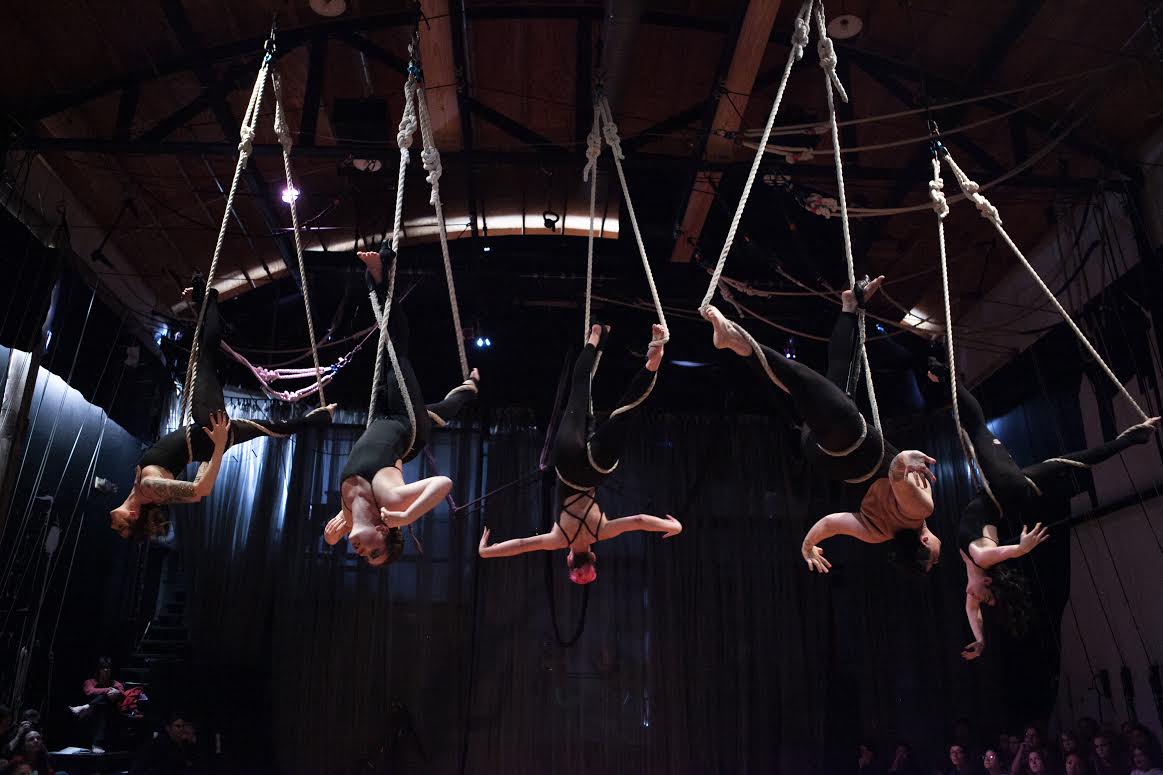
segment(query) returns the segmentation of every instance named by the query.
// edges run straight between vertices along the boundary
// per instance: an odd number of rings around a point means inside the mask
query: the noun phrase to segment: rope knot
[[[595,115],[595,125],[587,137],[587,147],[586,152],[587,162],[583,170],[583,181],[589,182],[589,177],[596,169],[597,161],[601,154],[601,136],[597,124],[597,118]]]
[[[974,203],[982,217],[999,226],[1003,223],[998,210],[985,196],[978,193],[971,193],[970,198]]]
[[[611,148],[613,154],[619,159],[624,159],[625,157],[620,145],[620,137],[616,125],[611,121],[607,121],[602,128],[603,135],[606,142]],[[589,152],[587,147],[587,157]]]
[[[428,171],[426,179],[430,185],[432,190],[430,198],[430,203],[435,205],[439,197],[439,180],[442,175],[442,165],[439,150],[435,148],[424,148],[421,153],[421,157],[424,169]]]
[[[944,218],[948,215],[950,211],[945,194],[943,192],[943,181],[940,177],[936,177],[929,182],[929,195],[932,202],[933,209],[939,218]]]
[[[809,26],[806,20],[801,17],[797,17],[795,21],[795,26],[791,41],[796,61],[802,60],[803,52],[809,42]]]
[[[255,133],[253,126],[247,125],[243,125],[240,130],[240,142],[238,147],[240,155],[249,157],[252,150]]]

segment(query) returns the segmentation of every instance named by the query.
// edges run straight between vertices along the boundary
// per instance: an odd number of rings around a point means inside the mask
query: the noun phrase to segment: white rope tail
[[[291,215],[294,240],[308,330],[312,358],[315,371],[320,407],[327,406],[323,387],[326,383],[320,363],[319,355],[310,302],[309,287],[303,252],[297,208],[297,196],[291,195],[289,204]],[[278,72],[271,72],[272,88],[275,101],[275,130],[281,146],[287,189],[291,192],[297,191],[294,185],[290,158],[293,141],[287,122],[282,100],[281,80]]]
[[[814,0],[804,0],[795,22],[795,28],[791,41],[791,48],[774,101],[762,134],[758,143],[758,148],[750,169],[738,204],[731,222],[721,251],[707,290],[698,308],[701,314],[710,304],[719,283],[722,274],[760,165],[771,134],[775,119],[779,111],[793,65],[802,58],[803,52],[809,41],[809,23]]]
[[[226,231],[240,180],[250,157],[255,132],[254,127],[257,121],[270,63],[272,58],[269,53],[264,56],[254,84],[240,128],[239,156],[226,201],[222,220],[210,266],[205,281],[207,292],[200,307],[189,357],[180,408],[179,422],[185,429],[187,452],[192,460],[193,456],[191,433],[191,409],[193,388],[197,381],[199,346],[206,310],[224,244]]]
[[[588,339],[591,325],[591,304],[595,223],[597,176],[597,162],[601,152],[601,132],[600,128],[601,114],[600,104],[595,98],[593,123],[587,138],[587,162],[583,170],[583,181],[589,182],[589,222],[586,261],[586,279],[584,303],[584,323],[583,342]]]
[[[838,191],[838,200],[849,289],[855,289],[856,282],[849,217],[847,204],[834,92],[838,92],[841,99],[847,103],[847,95],[836,72],[837,60],[833,44],[828,36],[823,2],[816,4],[815,17],[819,37],[818,50],[820,67],[824,70],[834,162]],[[881,424],[873,380],[866,347],[866,325],[864,308],[857,308],[858,370],[863,372],[874,427],[880,432]]]
[[[953,159],[948,150],[944,148],[943,155],[945,160],[966,197],[974,202],[980,214],[993,225],[995,229],[1023,267],[1050,301],[1087,351],[1145,422],[1149,417],[1131,395],[1058,300],[1003,227],[999,212],[981,192],[979,185],[968,177]]]

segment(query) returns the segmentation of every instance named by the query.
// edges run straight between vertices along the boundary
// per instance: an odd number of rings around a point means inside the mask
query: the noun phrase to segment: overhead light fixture
[[[482,249],[484,253],[488,253],[491,252],[491,246],[487,245],[485,245]]]
[[[346,12],[347,8],[347,0],[309,0],[309,7],[316,13],[321,16],[330,18],[339,16]]]
[[[293,187],[284,187],[281,197],[283,202],[287,204],[291,204],[299,198],[301,192],[297,189]]]
[[[545,228],[551,231],[556,231],[556,224],[560,221],[560,217],[556,212],[549,210],[543,211],[543,221]]]
[[[844,14],[835,17],[828,22],[827,29],[828,34],[832,39],[843,40],[850,39],[861,33],[863,26],[863,22],[861,18],[853,14]]]

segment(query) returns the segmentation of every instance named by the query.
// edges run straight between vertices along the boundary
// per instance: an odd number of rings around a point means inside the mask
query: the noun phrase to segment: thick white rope
[[[416,77],[411,71],[405,85],[405,107],[402,115],[397,137],[400,154],[391,245],[394,256],[389,271],[387,292],[381,309],[374,290],[369,290],[369,298],[373,312],[379,324],[379,335],[368,414],[367,426],[371,425],[376,416],[377,395],[382,378],[382,367],[383,355],[386,349],[393,368],[409,419],[410,437],[405,456],[414,445],[416,433],[416,419],[411,397],[401,370],[396,352],[388,331],[388,323],[395,286],[399,244],[402,234],[403,205],[407,166],[410,160],[409,150],[417,127],[415,103]]]
[[[180,409],[179,422],[184,428],[188,455],[193,460],[191,429],[193,419],[191,413],[192,395],[197,379],[200,339],[208,301],[224,244],[227,227],[241,177],[251,155],[255,131],[254,126],[257,121],[271,58],[268,53],[263,58],[240,128],[239,156],[225,205],[224,212],[210,267],[205,279],[206,293],[199,311],[188,362]]]
[[[423,147],[421,156],[424,168],[428,173],[426,180],[431,186],[430,202],[434,208],[439,230],[439,235],[457,347],[463,380],[470,380],[470,372],[465,349],[465,340],[460,317],[449,247],[447,230],[439,188],[439,180],[442,174],[441,160],[439,151],[436,147],[427,106],[424,87],[419,85],[416,92],[416,102]]]
[[[325,380],[319,357],[317,342],[310,302],[308,277],[306,271],[297,210],[297,189],[294,185],[290,158],[293,141],[287,122],[282,100],[281,80],[277,70],[272,72],[272,90],[275,102],[275,130],[281,145],[287,190],[292,193],[289,203],[296,254],[298,264],[309,337],[309,341],[318,389],[320,407],[325,407],[327,403],[324,392]]]
[[[760,165],[763,159],[768,141],[783,98],[792,68],[795,62],[801,59],[809,38],[809,29],[808,25],[814,0],[804,0],[795,20],[795,28],[791,41],[791,48],[774,101],[758,145],[761,150],[757,151],[749,172],[706,293],[700,303],[699,308],[700,314],[709,306],[716,290],[723,271]]]
[[[583,181],[589,182],[589,220],[586,262],[586,278],[584,304],[584,322],[583,341],[588,340],[591,324],[591,304],[595,226],[597,175],[597,162],[601,152],[601,132],[600,128],[601,112],[599,103],[595,100],[593,123],[587,138],[587,162],[583,170]]]
[[[855,290],[856,282],[849,218],[848,214],[839,134],[836,115],[834,92],[838,92],[841,99],[847,103],[848,97],[836,72],[837,60],[833,44],[828,36],[823,2],[816,4],[815,16],[819,38],[817,46],[820,66],[824,72],[835,169],[838,189],[838,198],[844,250],[849,288]],[[863,373],[874,427],[880,432],[881,424],[873,380],[866,347],[866,329],[865,312],[862,307],[857,307],[858,359],[857,369]]]
[[[665,344],[669,339],[669,330],[660,298],[658,293],[637,219],[630,192],[622,164],[624,157],[616,124],[613,121],[609,105],[603,94],[598,103],[602,124],[603,137],[611,150],[623,195],[648,285],[654,304],[659,325],[664,329],[661,338],[652,341],[651,346]]]
[[[969,178],[958,165],[946,148],[943,155],[965,196],[973,202],[982,216],[991,223],[1015,256],[1056,309],[1084,347],[1144,421],[1149,418],[1091,343],[1024,255],[1003,227],[999,212],[985,196],[980,193],[980,186]]]

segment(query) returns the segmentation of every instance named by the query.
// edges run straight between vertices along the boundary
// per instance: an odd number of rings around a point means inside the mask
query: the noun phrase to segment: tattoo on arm
[[[150,500],[150,502],[158,504],[191,503],[199,501],[202,497],[197,493],[196,484],[182,480],[171,480],[152,477],[141,479],[140,489]]]

